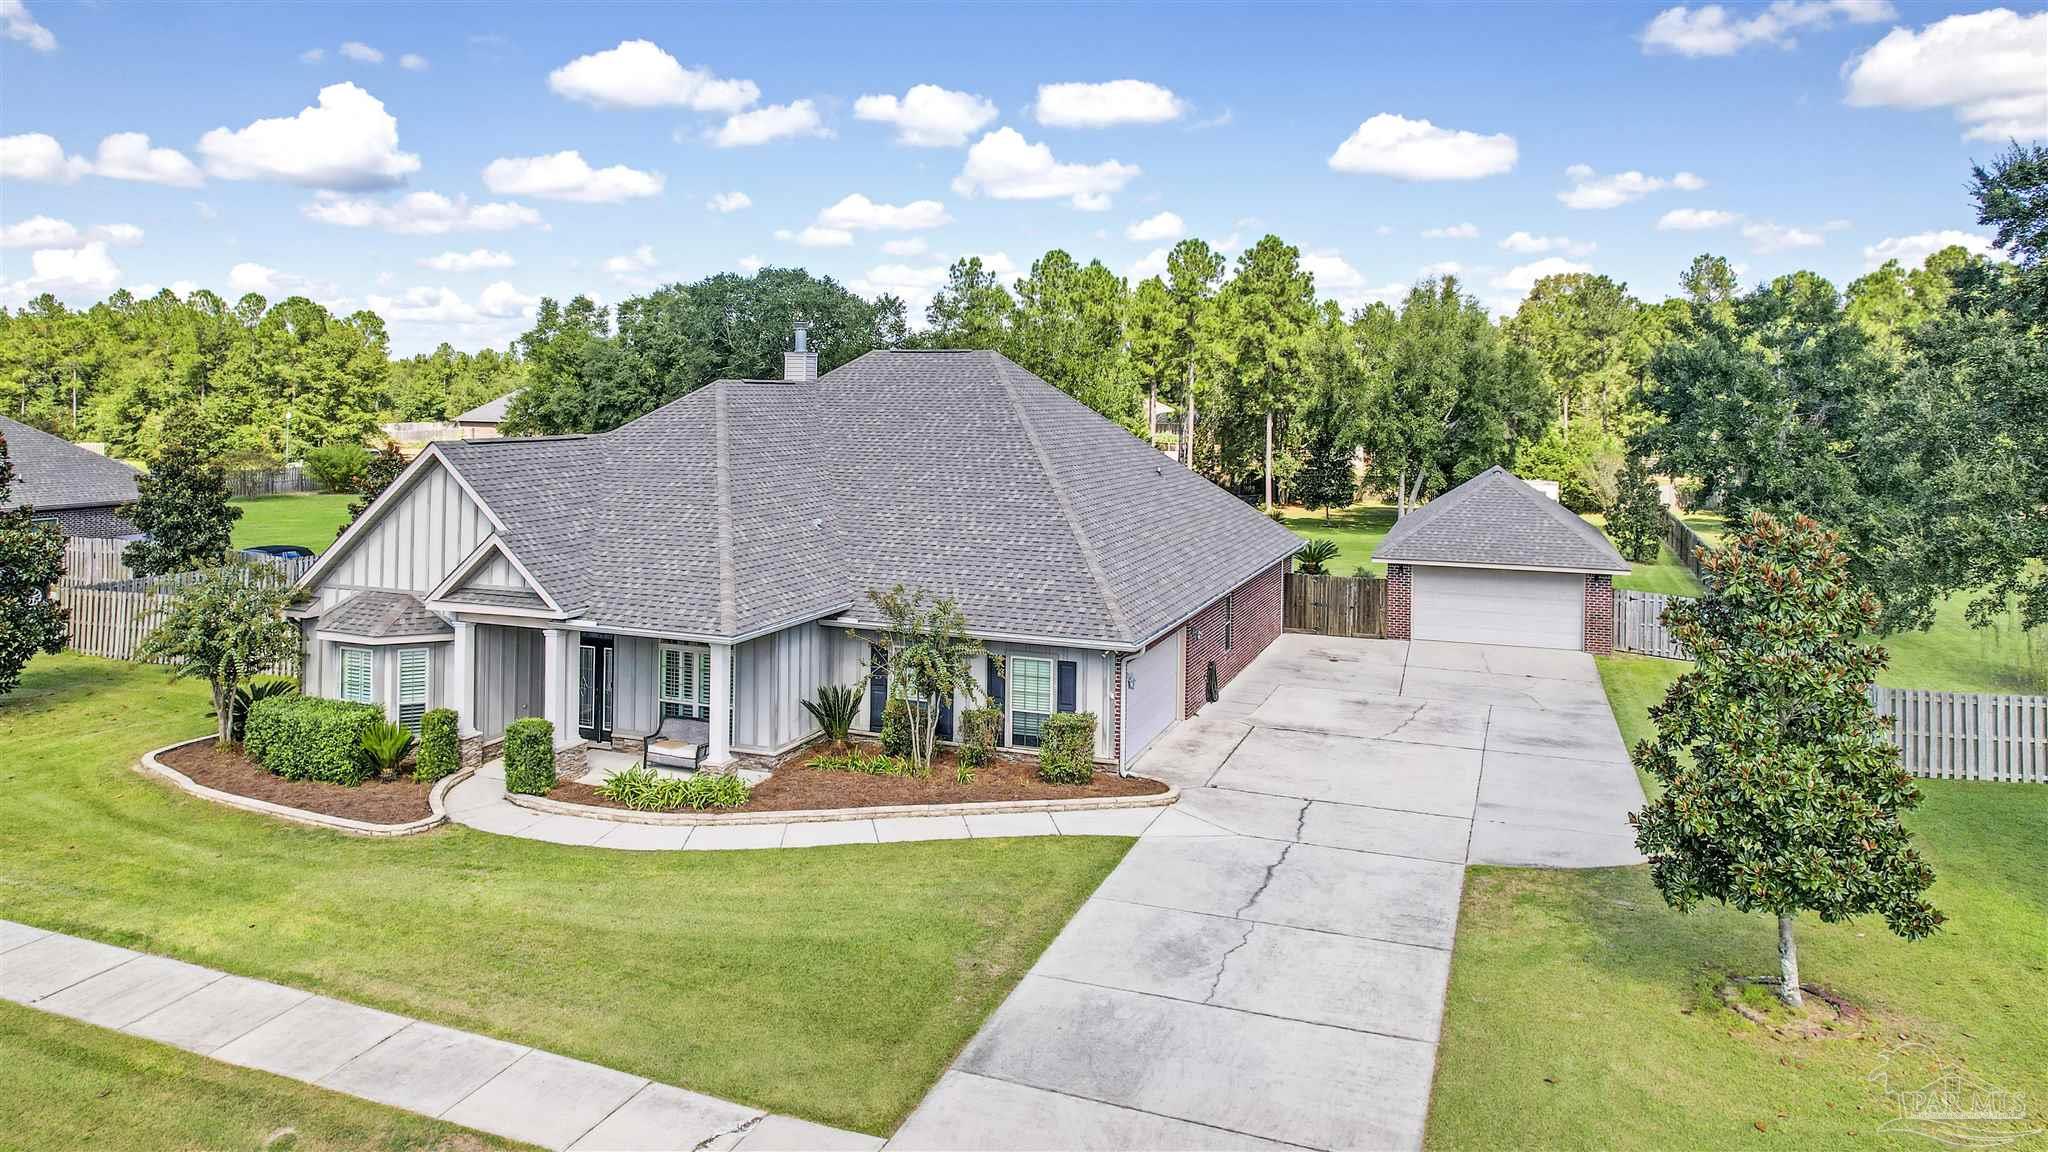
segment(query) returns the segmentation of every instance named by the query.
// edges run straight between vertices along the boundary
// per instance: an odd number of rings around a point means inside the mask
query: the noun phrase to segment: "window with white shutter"
[[[430,654],[426,648],[402,649],[398,654],[398,723],[417,734],[420,729],[421,721],[428,704]]]
[[[1020,747],[1033,748],[1040,746],[1042,723],[1054,710],[1054,666],[1051,660],[1013,656],[1008,661],[1006,688],[1011,715],[1010,722],[1012,743]]]
[[[340,653],[341,675],[341,698],[346,701],[368,704],[374,702],[373,667],[373,655],[370,650],[359,648],[343,648]]]
[[[707,649],[689,648],[677,645],[663,645],[659,651],[659,686],[662,718],[707,719],[709,714],[709,653]]]

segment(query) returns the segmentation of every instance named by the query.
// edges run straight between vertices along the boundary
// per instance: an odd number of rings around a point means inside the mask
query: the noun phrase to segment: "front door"
[[[581,737],[594,742],[607,743],[611,740],[613,723],[614,651],[612,637],[586,634],[580,640],[579,661],[578,727]]]

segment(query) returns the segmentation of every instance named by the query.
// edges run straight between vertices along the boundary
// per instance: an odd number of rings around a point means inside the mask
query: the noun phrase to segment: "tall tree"
[[[1557,400],[1559,422],[1569,428],[1574,416],[1591,417],[1604,430],[1613,427],[1620,408],[1628,403],[1644,364],[1631,355],[1638,350],[1633,338],[1641,305],[1627,293],[1626,286],[1607,277],[1586,272],[1541,277],[1503,329],[1508,336],[1533,354]]]
[[[1299,250],[1269,234],[1239,255],[1234,275],[1222,291],[1222,307],[1229,317],[1224,354],[1228,368],[1226,428],[1223,437],[1227,468],[1236,476],[1251,470],[1241,467],[1245,448],[1254,442],[1263,444],[1264,507],[1274,507],[1276,424],[1280,434],[1298,399],[1316,313],[1313,276],[1301,267]]]
[[[1017,306],[1004,351],[1022,366],[1103,415],[1136,431],[1143,423],[1135,371],[1124,331],[1130,307],[1125,283],[1098,260],[1082,266],[1063,250],[1053,250],[1034,263],[1028,275],[1017,282]]]
[[[1365,395],[1364,378],[1352,332],[1336,303],[1326,301],[1319,310],[1310,343],[1308,396],[1300,410],[1303,462],[1290,492],[1305,507],[1323,509],[1327,519],[1330,509],[1350,506],[1356,494],[1353,456],[1360,440],[1359,416]]]
[[[231,506],[223,469],[181,440],[170,443],[152,461],[149,469],[137,482],[138,500],[125,515],[147,537],[126,547],[123,562],[139,576],[156,576],[217,566],[229,552],[233,523],[242,516],[242,509]]]
[[[10,505],[16,477],[4,435],[0,435],[0,697],[8,694],[18,685],[21,672],[33,655],[60,653],[66,641],[66,611],[50,599],[49,590],[63,577],[65,552],[62,537],[53,527],[34,523],[32,507]]]
[[[1651,712],[1658,734],[1634,749],[1636,765],[1666,785],[1659,797],[1634,816],[1638,849],[1650,858],[1652,881],[1669,904],[1684,913],[1706,899],[1777,917],[1781,967],[1780,994],[1792,1006],[1802,1003],[1794,924],[1798,912],[1812,911],[1829,924],[1877,912],[1897,935],[1914,940],[1934,932],[1944,918],[1924,897],[1934,873],[1914,850],[1901,816],[1920,800],[1864,690],[1885,663],[1883,651],[1857,641],[1880,617],[1876,600],[1853,583],[1835,536],[1802,517],[1785,526],[1758,512],[1730,545],[1706,555],[1706,596],[1672,603],[1665,623],[1696,661]]]
[[[947,281],[935,294],[926,311],[928,328],[923,341],[927,347],[942,348],[998,349],[1005,346],[1016,305],[994,272],[984,267],[980,257],[967,257],[956,261],[948,270]]]

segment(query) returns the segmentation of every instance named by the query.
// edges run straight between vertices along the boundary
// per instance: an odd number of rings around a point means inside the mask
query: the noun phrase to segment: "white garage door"
[[[1583,646],[1582,623],[1584,579],[1580,574],[1415,566],[1412,570],[1411,634],[1416,639],[1578,650]]]
[[[1181,664],[1182,634],[1178,631],[1124,662],[1123,739],[1123,762],[1130,764],[1178,717],[1183,690]]]

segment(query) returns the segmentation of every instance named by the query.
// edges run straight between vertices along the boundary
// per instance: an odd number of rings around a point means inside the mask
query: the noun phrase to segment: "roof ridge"
[[[1103,600],[1111,625],[1120,640],[1131,639],[1121,606],[1103,568],[1096,550],[1074,510],[1065,488],[1022,403],[1018,389],[1008,370],[1009,361],[998,353],[989,351],[993,367],[1037,461],[1051,488],[1062,516],[1076,540],[1091,578]]]
[[[715,489],[719,514],[717,518],[717,545],[719,576],[719,613],[721,629],[728,634],[734,630],[737,616],[737,595],[733,548],[729,417],[723,380],[712,383],[715,436]]]

